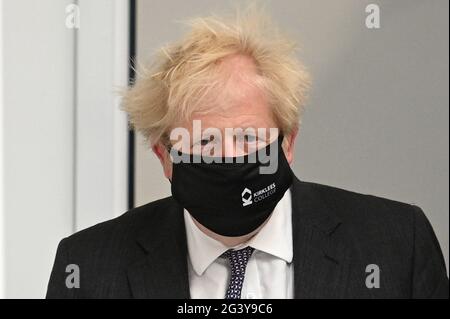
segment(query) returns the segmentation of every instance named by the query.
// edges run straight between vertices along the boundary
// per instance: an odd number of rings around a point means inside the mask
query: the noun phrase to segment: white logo
[[[266,187],[252,194],[252,192],[250,189],[246,188],[242,191],[241,195],[242,199],[242,204],[244,207],[249,205],[253,203],[254,202],[259,202],[272,195],[276,192],[276,185],[277,184],[273,183]]]
[[[243,204],[242,204],[244,207],[248,205],[252,204],[252,191],[247,188],[245,188],[242,193],[241,196],[242,196],[242,200]]]

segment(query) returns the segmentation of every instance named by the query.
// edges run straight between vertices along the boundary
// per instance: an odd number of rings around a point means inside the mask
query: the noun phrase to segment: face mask
[[[210,230],[220,235],[233,237],[249,234],[265,222],[292,183],[293,174],[282,149],[282,136],[280,135],[276,141],[253,153],[238,157],[208,157],[177,152],[184,160],[178,163],[173,162],[171,189],[173,198],[190,213],[193,218]],[[272,174],[260,174],[265,169],[276,166]]]

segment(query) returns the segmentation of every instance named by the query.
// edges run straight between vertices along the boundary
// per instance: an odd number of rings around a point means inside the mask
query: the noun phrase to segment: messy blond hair
[[[251,59],[256,67],[257,75],[248,78],[248,82],[262,89],[272,110],[275,121],[284,134],[288,134],[299,126],[309,85],[309,75],[296,56],[297,45],[278,30],[260,7],[250,6],[243,10],[238,10],[232,17],[220,17],[213,15],[206,17],[190,19],[187,23],[191,31],[178,42],[162,47],[159,51],[152,64],[137,71],[137,78],[133,86],[123,94],[122,107],[129,115],[130,124],[136,129],[153,145],[160,141],[166,142],[171,129],[189,119],[194,112],[208,111],[223,102],[223,88],[226,82],[220,71],[220,60],[233,55],[242,55]]]

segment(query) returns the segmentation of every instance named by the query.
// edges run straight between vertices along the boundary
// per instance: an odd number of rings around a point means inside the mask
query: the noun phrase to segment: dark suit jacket
[[[292,187],[292,213],[294,262],[294,298],[448,298],[448,280],[441,250],[430,224],[419,207],[408,204],[309,182],[304,182],[295,178]],[[182,209],[171,196],[134,209],[115,219],[99,224],[62,240],[58,247],[56,258],[48,287],[47,298],[190,298],[187,261],[187,246]],[[80,272],[80,288],[67,289],[66,284],[66,267],[70,264],[78,264]],[[380,269],[380,287],[369,289],[366,285],[366,266],[375,263]]]

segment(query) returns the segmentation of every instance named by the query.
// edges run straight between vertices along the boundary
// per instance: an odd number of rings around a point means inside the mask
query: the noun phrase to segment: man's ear
[[[171,180],[172,176],[172,163],[169,152],[163,144],[162,142],[158,142],[152,146],[152,150],[158,158],[163,168],[164,176],[170,180]]]
[[[299,129],[297,125],[291,132],[291,133],[285,136],[284,135],[283,148],[285,155],[285,156],[289,164],[292,164],[294,158],[295,150],[295,144],[296,138],[298,134]]]

